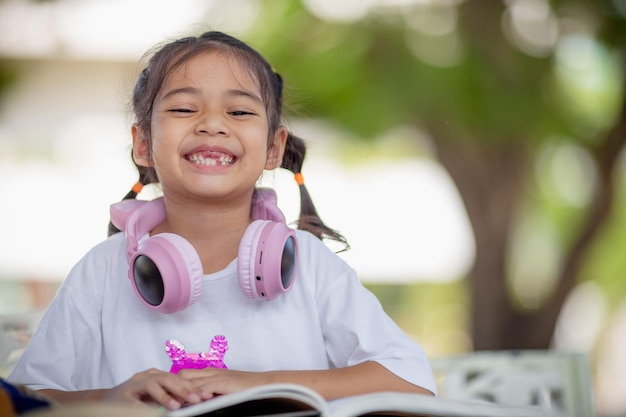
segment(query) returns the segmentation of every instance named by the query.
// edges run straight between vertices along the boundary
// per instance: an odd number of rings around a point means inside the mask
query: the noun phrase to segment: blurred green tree
[[[357,20],[348,22],[319,18],[304,3],[266,0],[258,24],[246,34],[297,90],[298,101],[309,115],[330,120],[336,125],[369,140],[398,125],[411,125],[428,132],[436,150],[436,155],[457,186],[472,225],[477,247],[475,262],[467,280],[471,299],[471,335],[476,350],[493,349],[549,348],[562,305],[579,280],[593,244],[609,218],[614,201],[616,163],[626,140],[626,116],[624,72],[626,45],[626,6],[623,1],[601,0],[430,1],[402,2],[403,6],[374,8]],[[550,286],[532,307],[523,302],[511,281],[514,244],[521,223],[534,211],[553,217],[561,248]],[[586,176],[595,178],[588,198],[580,205],[554,204],[554,198],[537,177],[538,161],[548,145],[559,147],[568,144],[583,153],[592,164]],[[532,279],[534,258],[517,261],[522,280]],[[602,74],[593,86],[586,68],[598,60]]]

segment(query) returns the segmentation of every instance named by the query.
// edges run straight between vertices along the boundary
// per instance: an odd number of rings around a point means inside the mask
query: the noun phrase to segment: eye
[[[184,108],[175,108],[168,110],[168,112],[177,113],[193,113],[194,111],[190,109]]]
[[[232,111],[229,113],[233,116],[241,116],[254,115],[255,113],[247,111],[242,110],[238,110],[236,111]]]

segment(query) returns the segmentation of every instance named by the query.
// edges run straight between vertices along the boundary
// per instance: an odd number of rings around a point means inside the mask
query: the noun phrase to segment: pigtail
[[[320,239],[326,238],[339,242],[344,246],[341,251],[348,250],[350,247],[345,237],[335,230],[331,229],[322,221],[317,212],[310,195],[305,185],[301,171],[306,152],[306,146],[304,140],[296,136],[289,133],[286,143],[286,147],[282,162],[281,167],[286,169],[294,173],[297,184],[298,183],[300,194],[300,214],[297,228],[308,231]]]
[[[156,174],[152,167],[148,167],[140,166],[135,164],[137,169],[139,173],[139,177],[138,181],[134,184],[130,191],[122,198],[122,200],[135,199],[141,191],[145,185],[155,182]],[[108,227],[108,235],[109,237],[121,231],[118,228],[114,226],[110,220]]]
[[[213,50],[229,52],[250,70],[258,80],[263,101],[267,112],[269,133],[268,139],[272,137],[280,127],[283,102],[283,79],[259,53],[241,41],[220,32],[210,31],[198,37],[186,37],[170,43],[153,53],[144,69],[139,76],[133,93],[132,106],[137,125],[147,136],[147,144],[151,146],[150,123],[152,119],[153,104],[161,86],[169,73],[198,54]],[[285,154],[281,166],[293,172],[299,185],[301,200],[301,209],[297,228],[309,231],[321,240],[327,238],[341,243],[346,251],[349,247],[347,240],[341,234],[325,225],[320,218],[305,186],[301,172],[306,146],[302,139],[290,134],[287,139]],[[137,166],[140,176],[138,183],[123,199],[136,198],[141,186],[159,182],[155,169]],[[120,230],[109,224],[109,235],[116,233]]]

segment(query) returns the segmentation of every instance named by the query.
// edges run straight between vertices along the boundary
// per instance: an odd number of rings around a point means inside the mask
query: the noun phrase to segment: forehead
[[[165,78],[162,86],[161,93],[165,90],[172,87],[190,84],[212,84],[222,86],[230,86],[237,85],[242,88],[258,92],[261,89],[257,78],[243,60],[235,55],[226,51],[216,50],[214,51],[203,52],[182,60],[171,69]]]

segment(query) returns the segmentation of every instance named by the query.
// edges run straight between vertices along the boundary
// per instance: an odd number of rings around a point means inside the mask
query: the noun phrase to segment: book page
[[[390,392],[381,392],[350,397],[330,402],[330,417],[394,416],[399,417],[547,417],[550,413],[539,407],[514,407],[479,401],[458,401],[418,394]]]
[[[314,391],[302,386],[291,384],[272,384],[257,387],[234,393],[219,396],[201,403],[184,407],[178,410],[168,412],[167,417],[209,417],[218,416],[222,417],[237,416],[291,415],[298,417],[320,416],[327,414],[327,406],[325,400]]]

